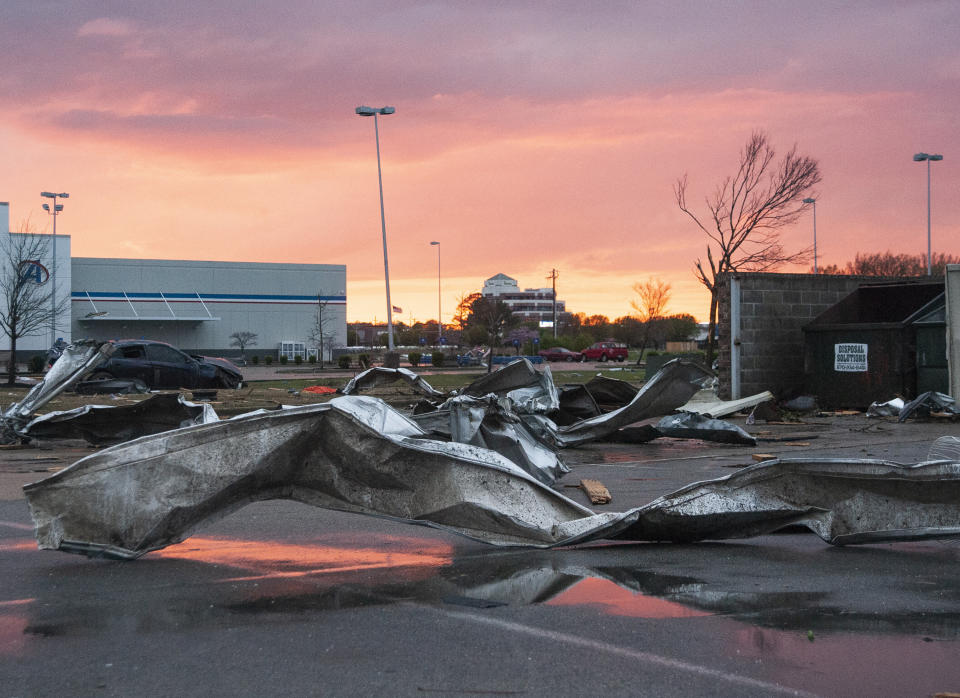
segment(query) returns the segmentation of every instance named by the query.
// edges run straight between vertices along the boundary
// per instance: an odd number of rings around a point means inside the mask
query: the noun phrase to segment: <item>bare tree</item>
[[[258,334],[247,331],[238,331],[230,334],[231,346],[238,347],[241,353],[241,358],[244,358],[245,348],[249,346],[252,347],[257,345]]]
[[[638,313],[638,318],[644,327],[637,364],[640,364],[654,324],[663,317],[671,294],[671,285],[659,278],[653,277],[644,282],[638,282],[633,285],[633,291],[638,295],[638,299],[631,301],[631,307]]]
[[[333,319],[328,308],[330,302],[321,300],[321,295],[318,294],[318,302],[317,311],[313,325],[310,331],[309,338],[318,349],[320,369],[324,368],[324,343],[326,338],[333,334]]]
[[[31,231],[29,221],[20,225],[20,232],[5,235],[0,243],[3,249],[0,258],[0,328],[10,340],[10,355],[7,368],[7,385],[14,385],[16,377],[16,359],[17,341],[23,337],[38,335],[49,328],[55,317],[67,311],[70,302],[66,297],[52,304],[52,289],[48,282],[48,273],[42,262],[48,254],[50,236],[38,235]]]
[[[727,177],[705,201],[706,213],[702,218],[692,211],[687,200],[688,181],[686,174],[675,183],[675,195],[677,204],[709,238],[706,264],[699,258],[695,264],[695,275],[711,292],[707,355],[707,363],[712,363],[715,350],[715,333],[718,303],[717,279],[721,273],[737,271],[767,271],[787,263],[802,263],[809,258],[811,249],[787,253],[780,241],[781,228],[794,224],[805,209],[802,199],[811,196],[808,192],[820,182],[821,177],[817,160],[798,154],[796,145],[778,162],[774,164],[775,152],[764,131],[754,131],[741,152],[737,175]]]

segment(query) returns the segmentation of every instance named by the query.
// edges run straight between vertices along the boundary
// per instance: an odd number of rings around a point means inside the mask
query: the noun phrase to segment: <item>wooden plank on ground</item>
[[[592,504],[596,505],[609,503],[612,499],[608,489],[600,481],[591,479],[581,479],[580,486],[585,492],[589,498]]]

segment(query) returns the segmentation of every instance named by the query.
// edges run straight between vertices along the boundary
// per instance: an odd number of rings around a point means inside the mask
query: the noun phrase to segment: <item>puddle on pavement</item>
[[[496,613],[501,606],[543,605],[558,612],[593,613],[629,620],[703,623],[700,631],[716,636],[717,652],[752,661],[774,659],[785,685],[806,685],[792,672],[832,666],[848,675],[861,658],[905,657],[935,671],[936,663],[956,656],[960,622],[954,590],[960,586],[955,549],[929,544],[830,550],[804,536],[782,536],[766,544],[610,545],[559,550],[472,550],[461,555],[448,543],[425,538],[334,534],[300,542],[272,542],[223,537],[195,537],[130,563],[75,559],[59,573],[44,572],[28,583],[34,599],[0,598],[0,652],[17,655],[30,651],[30,639],[117,633],[238,627],[266,622],[282,623],[336,610],[400,604],[467,607],[476,613]],[[5,543],[5,552],[16,554],[30,547],[18,540]],[[851,581],[870,574],[869,591]]]

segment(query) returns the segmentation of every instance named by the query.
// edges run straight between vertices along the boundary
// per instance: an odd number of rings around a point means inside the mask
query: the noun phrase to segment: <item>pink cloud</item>
[[[396,105],[397,114],[379,120],[392,274],[413,298],[425,283],[423,306],[430,309],[431,239],[443,240],[445,274],[464,283],[504,271],[531,286],[553,266],[561,270],[564,296],[573,310],[625,314],[632,282],[656,274],[674,283],[676,308],[702,315],[705,298],[689,270],[706,242],[675,207],[671,186],[686,171],[697,197],[707,194],[735,165],[738,149],[753,128],[766,128],[781,151],[794,144],[821,162],[824,178],[817,194],[821,261],[842,263],[864,248],[920,252],[925,242],[925,173],[909,157],[920,149],[946,154],[933,171],[934,249],[958,245],[960,205],[955,192],[960,54],[951,39],[960,29],[960,7],[943,4],[854,3],[815,12],[791,3],[770,2],[743,9],[715,6],[650,5],[517,2],[495,8],[466,2],[284,3],[266,11],[259,2],[130,4],[121,18],[91,11],[85,2],[65,2],[59,15],[50,18],[28,3],[0,7],[10,44],[0,58],[0,87],[7,96],[0,135],[8,166],[0,174],[0,197],[25,213],[38,208],[36,193],[57,183],[73,195],[61,224],[74,234],[76,254],[107,257],[132,248],[146,256],[346,263],[353,288],[375,289],[383,271],[372,123],[353,114],[357,104]],[[809,221],[784,232],[788,246],[803,247],[811,241]],[[372,289],[366,303],[381,303]]]

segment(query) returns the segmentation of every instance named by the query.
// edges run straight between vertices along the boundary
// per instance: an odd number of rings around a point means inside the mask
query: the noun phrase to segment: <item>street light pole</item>
[[[53,204],[52,209],[49,204],[43,203],[42,208],[53,216],[53,233],[52,256],[50,273],[51,285],[51,318],[50,341],[52,347],[56,342],[56,299],[56,268],[57,264],[56,253],[56,244],[57,240],[56,227],[57,217],[63,209],[63,204],[56,204],[57,198],[65,199],[70,197],[68,193],[40,192],[41,198],[48,198],[53,200]]]
[[[803,198],[803,203],[813,204],[813,241],[814,263],[814,274],[818,274],[817,257],[817,245],[816,222],[816,198]]]
[[[437,319],[438,327],[438,346],[442,337],[441,291],[441,269],[440,246],[440,241],[431,241],[429,245],[437,247],[438,261],[438,321]]]
[[[931,161],[939,161],[943,160],[942,154],[929,154],[920,152],[913,156],[914,161],[927,161],[927,182],[928,186],[927,217],[927,275],[932,276],[931,249],[931,184],[930,165]]]
[[[388,333],[388,351],[394,351],[394,338],[392,318],[392,304],[390,294],[389,272],[387,246],[382,181],[382,176],[379,143],[377,114],[387,115],[395,113],[395,107],[387,106],[380,108],[374,108],[367,106],[360,106],[355,109],[357,116],[374,116],[379,191],[385,277]]]

